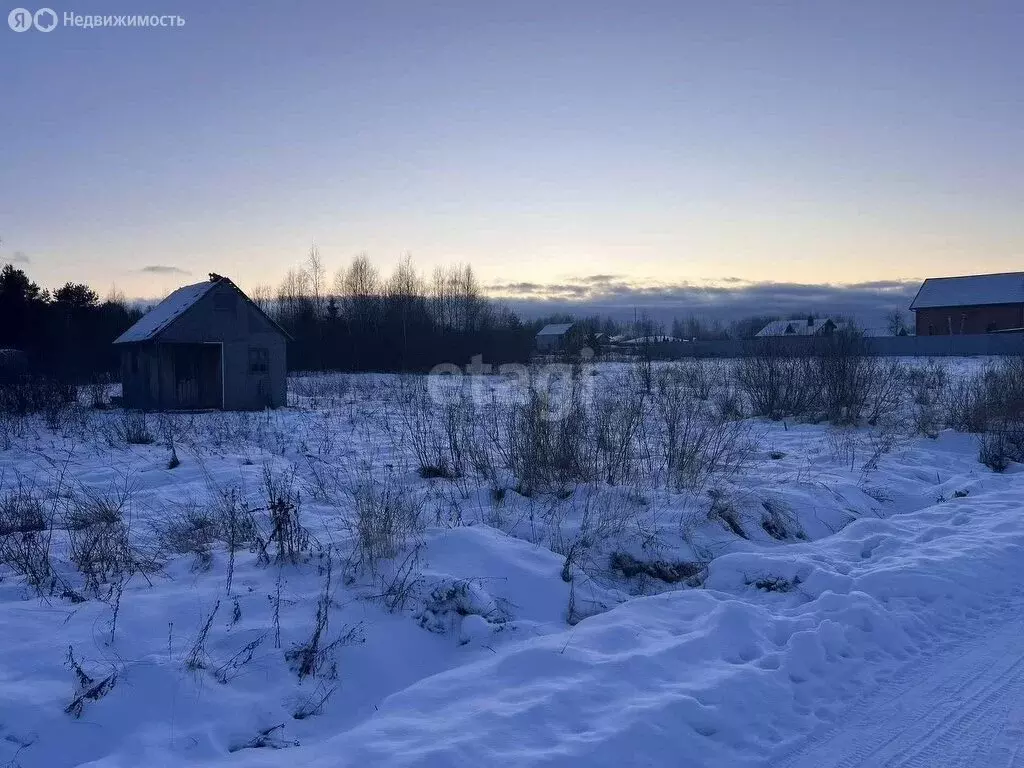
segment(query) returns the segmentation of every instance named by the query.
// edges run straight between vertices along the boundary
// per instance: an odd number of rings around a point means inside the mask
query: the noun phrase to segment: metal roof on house
[[[178,318],[193,306],[218,283],[211,281],[205,281],[200,283],[184,286],[174,291],[154,307],[115,340],[113,344],[142,342],[152,340]]]
[[[1005,273],[937,278],[929,278],[924,281],[910,308],[914,310],[929,308],[972,306],[1007,304],[1024,304],[1024,272]]]
[[[545,326],[538,332],[537,336],[560,336],[565,334],[573,327],[574,323],[564,323],[562,324],[549,324]]]

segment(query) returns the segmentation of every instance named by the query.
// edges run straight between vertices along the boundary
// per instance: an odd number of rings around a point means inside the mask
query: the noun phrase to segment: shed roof
[[[911,305],[912,310],[931,308],[1011,304],[1024,304],[1024,272],[1005,273],[935,278],[929,278],[925,280]]]
[[[200,283],[184,286],[174,291],[145,314],[133,325],[115,340],[114,344],[141,342],[151,340],[157,336],[175,320],[197,303],[216,283],[212,281],[205,281]]]
[[[573,327],[574,323],[564,323],[562,324],[549,324],[545,326],[538,332],[537,336],[560,336],[565,334]]]
[[[181,287],[173,292],[155,306],[115,340],[114,344],[149,342],[157,337],[176,320],[192,308],[215,286],[222,283],[230,286],[287,338],[292,338],[279,324],[270,317],[228,278],[216,276],[215,279]]]

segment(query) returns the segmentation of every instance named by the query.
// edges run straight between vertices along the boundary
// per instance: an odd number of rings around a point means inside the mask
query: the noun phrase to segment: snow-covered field
[[[977,438],[947,430],[923,437],[908,409],[864,427],[745,419],[704,434],[692,420],[680,443],[705,446],[668,465],[664,418],[679,399],[667,396],[637,421],[629,410],[625,365],[587,368],[585,396],[605,405],[577,437],[587,449],[559,451],[599,474],[581,483],[575,465],[539,470],[523,458],[524,445],[550,438],[502,410],[515,395],[513,376],[480,377],[470,400],[450,390],[426,400],[422,381],[379,375],[294,377],[289,408],[260,414],[148,415],[84,408],[0,425],[0,576],[0,766],[280,765],[1011,765],[1024,729],[1020,607],[1024,607],[1024,479],[1017,465],[998,475],[979,463]],[[723,362],[709,401],[724,409],[729,401]],[[948,361],[951,376],[961,375],[979,361]]]

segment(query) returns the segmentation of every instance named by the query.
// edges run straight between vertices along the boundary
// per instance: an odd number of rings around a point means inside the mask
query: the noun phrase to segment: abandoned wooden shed
[[[148,410],[200,410],[204,409],[251,410],[282,406],[286,404],[286,332],[253,302],[229,279],[211,273],[209,281],[179,288],[158,304],[113,342],[121,348],[121,376],[124,407]]]

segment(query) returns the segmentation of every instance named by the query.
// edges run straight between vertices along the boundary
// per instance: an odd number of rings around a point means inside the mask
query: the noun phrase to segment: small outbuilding
[[[568,351],[579,342],[579,334],[577,326],[573,323],[547,324],[537,333],[535,341],[537,352],[551,352]]]
[[[286,405],[286,346],[289,335],[229,279],[212,273],[208,281],[179,288],[158,304],[113,342],[121,348],[122,399],[125,407],[147,410],[255,410]]]

